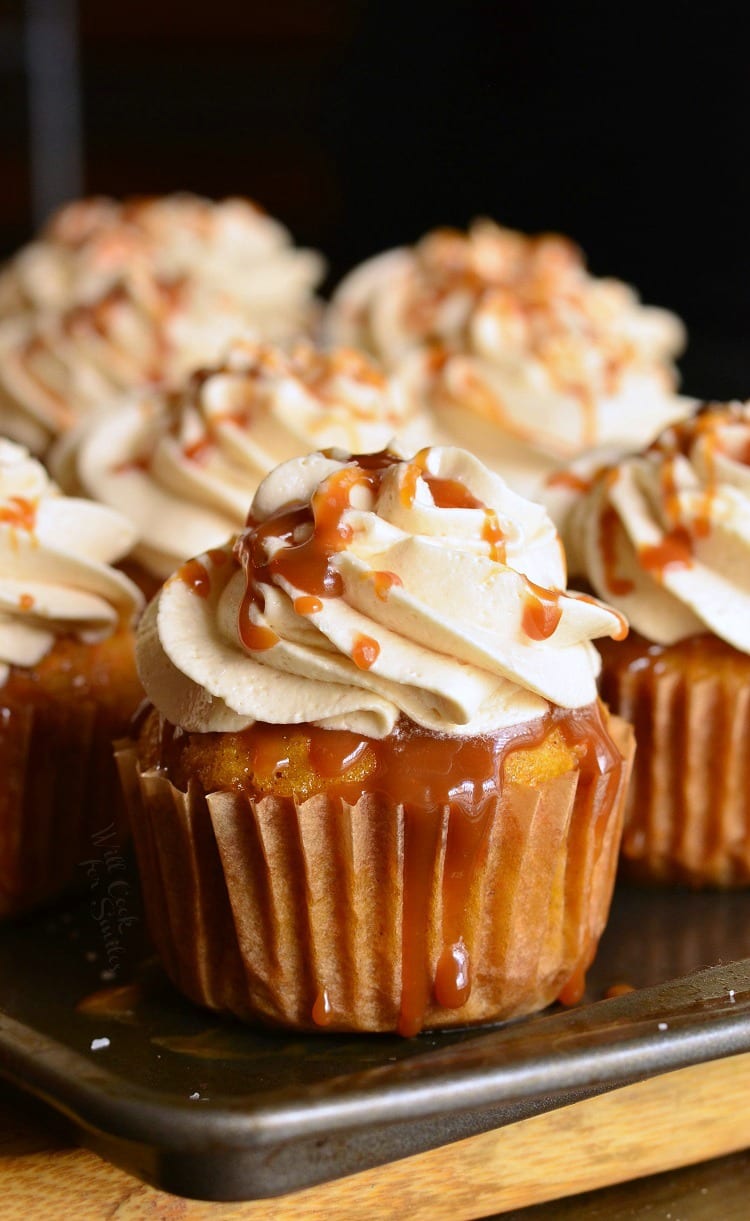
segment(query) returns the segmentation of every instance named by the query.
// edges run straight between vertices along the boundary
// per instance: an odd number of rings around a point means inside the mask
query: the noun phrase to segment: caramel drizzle
[[[211,579],[207,568],[199,559],[195,558],[189,560],[179,568],[174,577],[187,586],[191,593],[201,598],[209,598],[211,590]]]
[[[0,507],[0,523],[32,533],[36,525],[37,503],[28,499],[18,496],[10,496]]]
[[[547,640],[555,631],[562,616],[562,609],[559,604],[561,592],[546,589],[535,584],[528,578],[524,578],[526,587],[523,600],[522,621],[522,629],[529,638],[535,640]]]
[[[482,510],[485,514],[481,537],[488,545],[492,560],[505,562],[505,536],[495,512],[471,494],[460,481],[433,476],[425,470],[429,451],[425,448],[408,464],[388,450],[353,457],[351,463],[334,472],[316,489],[308,503],[285,504],[261,523],[250,517],[246,528],[237,541],[234,551],[235,560],[245,572],[246,583],[238,618],[238,632],[247,649],[261,652],[279,642],[274,630],[254,624],[251,619],[264,611],[263,584],[277,584],[280,578],[302,592],[293,603],[299,614],[312,614],[323,608],[321,600],[341,596],[344,584],[333,558],[349,544],[354,531],[343,519],[355,488],[363,487],[376,497],[388,468],[401,463],[404,469],[399,494],[404,507],[412,506],[420,477],[430,489],[435,507]],[[368,638],[367,644],[355,643],[353,659],[360,668],[369,668],[377,657],[378,646]],[[376,595],[385,601],[390,588],[402,581],[393,573],[373,573]],[[271,546],[272,541],[286,543],[281,547]]]
[[[604,582],[607,589],[612,595],[623,597],[631,594],[634,590],[634,583],[629,579],[618,575],[617,568],[617,541],[619,526],[619,520],[616,510],[608,504],[603,510],[599,518],[598,543],[604,569]]]
[[[402,587],[403,583],[401,579],[397,574],[390,571],[381,570],[370,572],[369,577],[372,581],[376,595],[381,601],[387,601],[390,590],[394,587]]]
[[[380,651],[380,647],[377,641],[370,637],[360,634],[355,639],[352,646],[352,659],[357,667],[362,670],[369,670],[378,658]]]

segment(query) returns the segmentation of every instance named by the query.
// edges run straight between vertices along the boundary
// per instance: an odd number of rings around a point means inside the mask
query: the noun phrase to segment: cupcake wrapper
[[[622,849],[624,874],[636,880],[726,887],[750,884],[750,690],[742,676],[716,674],[686,675],[671,669],[655,674],[652,668],[618,670],[615,665],[605,667],[602,684],[605,699],[620,715],[633,722],[638,748],[627,804]]]
[[[16,915],[53,900],[68,889],[86,885],[86,862],[101,857],[105,846],[120,845],[125,841],[127,824],[112,753],[112,738],[123,727],[94,705],[81,702],[64,709],[51,703],[48,707],[24,705],[0,707],[0,765],[3,777],[3,791],[0,795],[0,916]],[[109,828],[113,831],[106,844],[97,841]]]
[[[204,795],[193,783],[185,795],[157,771],[139,773],[134,744],[120,743],[117,756],[130,813],[149,923],[157,949],[175,985],[201,1005],[276,1024],[313,1029],[415,1032],[419,1029],[502,1019],[544,1007],[590,964],[608,912],[621,833],[623,804],[632,749],[630,728],[612,719],[609,730],[625,759],[587,785],[572,772],[537,787],[508,783],[470,854],[466,888],[455,902],[455,834],[447,807],[425,815],[365,793],[355,806],[319,795],[302,803],[271,797],[255,801],[235,792]],[[462,972],[450,968],[453,953],[469,957],[470,993],[451,998]]]

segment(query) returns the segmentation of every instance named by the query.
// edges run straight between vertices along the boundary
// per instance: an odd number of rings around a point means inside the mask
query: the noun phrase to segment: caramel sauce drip
[[[352,649],[352,659],[357,667],[362,670],[369,670],[378,658],[380,651],[380,647],[377,641],[360,633],[355,639]]]
[[[579,1004],[584,997],[586,984],[586,968],[580,964],[574,971],[559,993],[558,998],[559,1002],[565,1006],[573,1006]]]
[[[313,595],[302,595],[294,600],[293,606],[295,613],[301,616],[307,616],[315,614],[323,609],[323,603],[321,599]]]
[[[617,983],[610,986],[604,991],[604,999],[612,999],[629,994],[636,991],[635,985],[625,982]]]
[[[143,454],[126,460],[117,464],[112,469],[114,474],[126,474],[133,471],[148,472],[151,468],[151,456]]]
[[[629,631],[629,625],[626,617],[612,606],[608,606],[607,608],[611,614],[615,616],[618,622],[618,628],[615,632],[611,634],[611,638],[617,641],[621,641],[627,638]],[[597,606],[602,606],[597,598],[579,591],[568,591],[565,596]]]
[[[406,467],[400,490],[400,499],[403,506],[409,508],[413,505],[416,495],[416,491],[417,483],[423,473],[421,467],[415,462],[413,462]]]
[[[35,529],[37,507],[35,502],[19,496],[11,496],[0,507],[0,522],[25,531],[31,532]]]
[[[422,473],[422,478],[429,488],[435,506],[441,508],[458,508],[481,509],[485,508],[484,502],[474,497],[460,481],[439,477],[426,473]]]
[[[211,451],[214,447],[214,443],[211,437],[206,435],[199,438],[193,442],[182,446],[182,451],[183,455],[187,460],[200,465],[207,460]]]
[[[188,560],[176,573],[176,578],[184,583],[193,594],[202,598],[209,598],[211,590],[211,580],[208,570],[198,558]]]
[[[312,1016],[313,1020],[317,1026],[324,1027],[329,1025],[333,1016],[333,1012],[329,996],[328,991],[325,987],[320,990],[312,1007]]]
[[[585,478],[571,470],[562,469],[551,473],[546,480],[546,487],[560,487],[583,494],[591,490],[596,478],[596,474],[589,478]]]
[[[182,752],[190,747],[191,736],[232,742],[238,756],[247,758],[248,766],[233,768],[233,787],[253,798],[263,795],[254,788],[254,774],[282,775],[299,764],[300,742],[303,748],[305,774],[313,772],[328,795],[354,805],[365,794],[377,795],[391,807],[403,809],[403,883],[400,1033],[409,1036],[423,1028],[425,1014],[433,1000],[448,1008],[461,1008],[470,996],[472,979],[471,948],[466,917],[474,901],[473,886],[487,848],[489,831],[502,795],[504,762],[511,752],[537,747],[556,729],[579,760],[579,784],[585,789],[600,775],[612,771],[614,785],[618,783],[620,757],[606,730],[599,704],[577,710],[551,709],[545,717],[488,736],[463,738],[438,735],[402,718],[393,733],[379,740],[309,725],[255,725],[234,735],[170,735],[167,723],[161,729],[159,764],[181,789],[188,783],[181,766]],[[437,905],[442,914],[441,944],[434,958],[430,940],[430,920]],[[324,1001],[318,997],[315,1021],[327,1016]],[[373,766],[357,769],[357,763],[367,755]],[[441,839],[447,818],[447,832],[442,863]],[[563,991],[570,996],[574,990],[572,982]]]
[[[526,578],[526,588],[523,600],[522,629],[529,638],[535,640],[547,640],[555,631],[562,616],[562,609],[559,603],[560,593],[540,587]]]
[[[248,586],[243,594],[238,615],[238,633],[243,644],[249,651],[264,651],[271,648],[278,642],[279,638],[273,629],[261,624],[257,624],[252,621],[251,612],[253,608],[262,612],[265,604],[262,592],[258,589]]]
[[[604,570],[604,581],[607,589],[613,596],[625,596],[633,592],[634,588],[633,582],[629,579],[620,577],[617,572],[616,540],[619,521],[617,513],[611,506],[607,506],[603,511],[599,520],[599,544]]]
[[[644,569],[659,579],[667,568],[681,567],[690,567],[693,562],[693,543],[689,531],[683,526],[678,526],[666,534],[659,544],[640,548],[638,554],[639,561]]]
[[[376,595],[381,601],[387,601],[388,595],[391,589],[395,586],[402,586],[403,582],[397,574],[389,571],[382,570],[380,571],[374,571],[371,576]]]
[[[485,509],[485,517],[482,530],[482,539],[489,544],[491,558],[499,563],[505,564],[507,557],[504,532],[501,527],[496,514],[493,510]]]

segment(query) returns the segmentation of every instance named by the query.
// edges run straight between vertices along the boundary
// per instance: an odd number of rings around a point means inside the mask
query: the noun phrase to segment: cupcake
[[[572,570],[627,615],[633,629],[626,643],[613,647],[601,641],[603,698],[621,715],[634,722],[638,749],[626,813],[623,852],[625,870],[638,880],[729,887],[750,883],[750,778],[747,773],[746,741],[750,726],[750,404],[706,405],[693,419],[670,428],[643,453],[595,472],[571,504],[565,528]]]
[[[0,279],[0,428],[41,453],[53,438],[124,391],[157,383],[177,386],[189,372],[219,357],[230,340],[243,331],[272,341],[285,341],[307,329],[316,317],[313,291],[322,274],[322,261],[315,253],[294,248],[285,229],[246,200],[231,199],[216,203],[189,195],[174,195],[158,199],[125,201],[94,199],[71,204],[56,215],[39,238],[10,261]]]
[[[179,391],[148,394],[100,415],[64,439],[52,457],[53,470],[67,491],[83,494],[127,514],[139,536],[134,558],[159,584],[188,558],[220,544],[244,526],[248,505],[260,481],[280,462],[316,449],[336,446],[352,451],[379,451],[396,436],[409,448],[417,448],[428,439],[428,420],[403,400],[372,361],[353,350],[320,351],[304,340],[287,353],[278,348],[239,340],[232,344],[223,362],[195,373]]]
[[[560,539],[542,507],[525,501],[465,451],[433,447],[408,460],[391,451],[353,457],[337,449],[285,462],[262,481],[238,538],[185,564],[165,585],[144,616],[137,647],[140,674],[152,705],[137,740],[121,744],[118,756],[130,811],[148,918],[157,947],[173,983],[199,1004],[269,1024],[304,1029],[401,1032],[503,1019],[578,995],[607,915],[618,849],[631,734],[597,702],[595,636],[624,632],[621,616],[590,598],[567,594]]]
[[[140,594],[128,579],[109,565],[132,544],[133,531],[126,519],[107,508],[61,496],[40,465],[17,445],[0,439],[0,765],[4,779],[0,797],[0,917],[23,912],[54,898],[82,876],[80,864],[95,855],[96,836],[116,822],[121,806],[111,747],[112,738],[125,732],[143,694],[134,667],[132,620],[141,603]]]
[[[548,474],[578,453],[603,445],[632,450],[650,442],[665,425],[687,414],[693,403],[676,395],[677,376],[673,361],[685,341],[681,322],[666,310],[643,307],[632,289],[616,280],[594,278],[588,273],[580,251],[566,239],[552,234],[532,238],[481,220],[466,233],[437,229],[412,248],[392,251],[364,263],[345,279],[334,296],[326,323],[330,338],[369,350],[402,380],[405,392],[426,403],[446,439],[469,448],[525,495],[538,495]]]

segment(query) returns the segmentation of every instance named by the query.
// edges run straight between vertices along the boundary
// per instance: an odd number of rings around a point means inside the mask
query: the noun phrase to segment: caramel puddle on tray
[[[137,1008],[144,998],[144,988],[140,982],[118,985],[101,989],[89,994],[76,1004],[74,1012],[97,1018],[106,1017],[127,1024],[135,1024]]]

